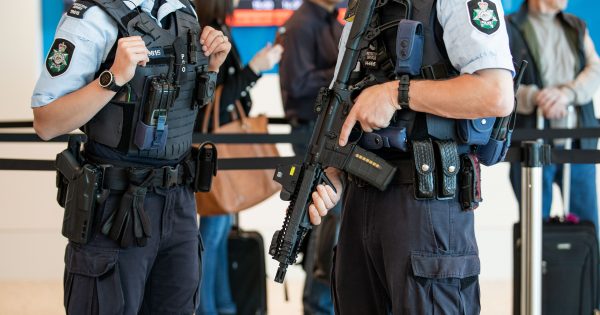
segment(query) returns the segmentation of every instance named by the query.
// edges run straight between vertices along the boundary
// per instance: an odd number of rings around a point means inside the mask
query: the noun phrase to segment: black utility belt
[[[398,168],[390,184],[394,185],[403,184],[414,184],[414,197],[418,200],[444,200],[458,198],[462,208],[466,210],[475,210],[481,201],[480,176],[480,164],[475,153],[460,153],[455,141],[428,140],[412,141],[411,146],[412,157],[406,159],[389,162]],[[350,175],[349,180],[360,187],[369,185],[360,179]]]
[[[57,174],[58,202],[65,210],[62,230],[62,234],[73,242],[85,244],[91,239],[95,217],[96,205],[102,204],[111,191],[121,191],[123,195],[119,204],[102,228],[102,232],[125,248],[133,245],[144,246],[150,234],[150,225],[143,207],[144,200],[148,189],[160,187],[167,188],[189,184],[194,191],[209,191],[213,177],[216,173],[217,153],[214,144],[207,142],[192,150],[192,154],[182,162],[174,166],[166,166],[157,168],[149,167],[122,167],[86,162],[79,150],[82,141],[69,139],[69,148],[58,154],[56,161]]]

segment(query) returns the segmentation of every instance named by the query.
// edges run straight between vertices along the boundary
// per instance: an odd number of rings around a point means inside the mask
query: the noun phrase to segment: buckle
[[[422,78],[431,80],[435,80],[436,78],[434,70],[432,65],[426,65],[421,68],[421,74]]]
[[[179,169],[179,165],[175,167],[166,166],[162,167],[163,171],[163,187],[168,188],[175,186],[177,186],[178,182]]]

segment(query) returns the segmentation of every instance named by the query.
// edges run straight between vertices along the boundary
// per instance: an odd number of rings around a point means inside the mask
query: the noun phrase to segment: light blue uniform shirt
[[[451,64],[462,74],[472,74],[478,70],[489,69],[505,69],[515,73],[505,24],[503,7],[500,0],[489,0],[481,1],[488,3],[487,11],[477,7],[469,8],[466,0],[446,0],[437,2],[436,7],[438,20],[444,31],[443,39]],[[340,47],[336,69],[336,76],[341,62],[352,23],[347,23],[344,28],[340,43]],[[480,19],[500,24],[495,32],[488,34],[479,29],[475,23]],[[493,8],[489,3],[495,4],[495,10],[490,10]]]
[[[69,61],[69,66],[65,72],[53,77],[44,66],[41,74],[32,95],[31,106],[36,107],[44,106],[65,95],[78,90],[92,82],[101,65],[106,59],[110,51],[115,44],[118,36],[118,29],[116,23],[110,16],[97,6],[93,6],[86,11],[82,18],[71,17],[65,14],[60,21],[55,36],[55,41],[60,42],[61,39],[69,41],[75,47]],[[179,0],[166,0],[157,13],[156,21],[160,21],[169,14],[185,7]],[[130,9],[140,7],[142,11],[150,13],[154,5],[155,0],[123,0]],[[44,65],[51,56],[51,51],[44,61]]]

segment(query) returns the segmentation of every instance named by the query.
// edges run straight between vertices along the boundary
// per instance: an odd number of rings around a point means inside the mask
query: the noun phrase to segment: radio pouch
[[[174,103],[178,93],[178,87],[170,83],[164,77],[152,77],[150,81],[143,109],[143,119],[137,123],[134,142],[140,150],[151,150],[149,149],[161,150],[165,148],[167,140],[168,134],[167,115],[169,110]]]
[[[415,76],[420,75],[421,71],[423,55],[424,38],[423,31],[423,27],[421,23],[417,21],[403,19],[399,22],[396,43],[396,53],[397,57],[395,73],[398,75],[409,74]]]

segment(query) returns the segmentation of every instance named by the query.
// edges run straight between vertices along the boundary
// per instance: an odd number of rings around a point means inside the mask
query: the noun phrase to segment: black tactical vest
[[[417,1],[405,0],[388,0],[386,1],[379,1],[382,5],[376,9],[371,24],[372,30],[377,36],[369,42],[368,48],[361,53],[359,70],[360,74],[353,73],[353,78],[363,78],[373,75],[377,80],[371,84],[378,84],[395,79],[396,75],[394,71],[396,62],[396,43],[398,24],[403,18],[421,22],[423,27],[424,43],[421,75],[411,77],[417,79],[421,78],[431,80],[446,79],[459,75],[453,67],[448,57],[443,41],[443,30],[437,19],[436,0],[421,0]],[[409,139],[418,140],[429,138],[444,140],[456,139],[456,120],[444,118],[429,114],[418,113],[408,110],[398,111],[392,122],[393,126],[406,127]]]
[[[165,164],[182,159],[191,149],[193,129],[199,106],[204,105],[197,95],[198,84],[202,76],[206,76],[208,60],[202,53],[199,41],[201,29],[192,7],[187,0],[182,0],[186,8],[178,10],[165,19],[164,24],[169,26],[164,30],[152,17],[138,8],[133,10],[129,9],[122,0],[92,0],[117,22],[119,33],[118,38],[130,36],[141,36],[150,52],[150,61],[146,67],[137,67],[134,78],[91,120],[83,128],[89,139],[86,149],[97,159],[106,162],[118,161],[135,164]],[[113,65],[117,43],[97,74]]]

